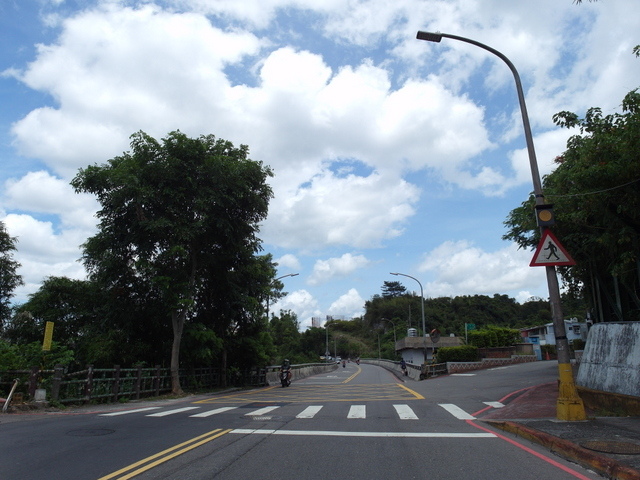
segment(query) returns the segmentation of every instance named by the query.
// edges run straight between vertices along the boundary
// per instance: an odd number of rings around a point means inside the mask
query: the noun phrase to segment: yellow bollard
[[[583,421],[587,418],[583,402],[579,396],[574,381],[572,368],[570,363],[558,363],[559,373],[559,395],[557,401],[557,419],[567,421]]]

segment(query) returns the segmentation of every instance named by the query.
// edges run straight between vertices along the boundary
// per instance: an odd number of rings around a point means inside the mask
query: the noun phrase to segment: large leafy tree
[[[143,302],[147,296],[156,299],[163,305],[172,326],[173,336],[171,352],[172,389],[174,393],[181,393],[179,377],[180,346],[185,324],[193,314],[195,302],[201,297],[223,302],[230,296],[237,298],[237,289],[242,289],[242,282],[235,283],[228,277],[235,277],[260,249],[259,222],[265,220],[272,191],[265,181],[273,173],[259,162],[248,159],[248,146],[234,147],[232,143],[209,135],[193,139],[176,130],[159,141],[141,131],[131,136],[131,151],[110,160],[106,164],[90,166],[81,170],[71,183],[76,191],[94,193],[100,203],[98,233],[84,244],[83,260],[93,278],[108,289],[127,291],[134,290]],[[205,291],[218,291],[213,295],[206,295]]]
[[[16,250],[16,239],[10,236],[6,230],[4,223],[0,222],[0,330],[3,325],[9,318],[11,314],[11,300],[15,288],[23,284],[22,277],[16,272],[20,265],[13,257],[13,254]]]
[[[554,172],[545,177],[543,187],[548,200],[553,203],[557,222],[552,229],[576,261],[576,266],[560,270],[566,283],[590,302],[597,320],[640,320],[640,175],[640,94],[635,90],[626,95],[622,103],[622,113],[603,115],[599,108],[590,108],[583,119],[570,112],[560,112],[553,117],[559,126],[578,129],[580,133],[568,139],[566,151],[556,159],[557,167]],[[533,214],[533,198],[511,212],[505,223],[509,229],[504,238],[516,241],[521,247],[534,247],[539,242],[539,232],[534,223]]]

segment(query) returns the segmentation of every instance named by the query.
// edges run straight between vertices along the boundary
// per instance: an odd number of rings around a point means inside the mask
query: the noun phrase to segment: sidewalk
[[[594,412],[587,411],[588,420],[577,422],[560,421],[556,419],[556,403],[558,396],[557,381],[530,388],[505,402],[505,407],[491,410],[478,419],[495,427],[535,442],[547,448],[558,455],[592,470],[608,478],[623,480],[640,480],[640,417],[596,417]]]

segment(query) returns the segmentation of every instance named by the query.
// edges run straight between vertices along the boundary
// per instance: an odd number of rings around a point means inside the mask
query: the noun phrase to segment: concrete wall
[[[400,366],[400,362],[393,361],[389,360],[379,359],[361,359],[361,363],[373,364],[384,368],[394,373],[399,377],[403,376],[402,368],[401,370]],[[407,363],[407,367],[408,377],[414,380],[420,380],[421,369],[420,365],[411,364]]]
[[[590,329],[584,352],[582,356],[576,382],[578,386],[593,390],[640,397],[640,322],[597,323]]]
[[[292,380],[303,378],[321,373],[329,372],[337,369],[338,365],[334,362],[333,363],[313,364],[292,365]],[[266,375],[266,381],[267,385],[280,385],[279,370],[279,366],[268,367]]]
[[[534,355],[514,355],[509,358],[486,358],[479,362],[447,362],[447,370],[449,374],[458,373],[487,368],[493,368],[501,366],[537,361],[537,357]]]

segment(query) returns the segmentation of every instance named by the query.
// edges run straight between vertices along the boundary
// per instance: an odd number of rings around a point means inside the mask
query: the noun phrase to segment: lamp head
[[[442,38],[442,34],[438,33],[419,31],[418,31],[417,35],[417,39],[429,41],[438,43],[441,42]]]

